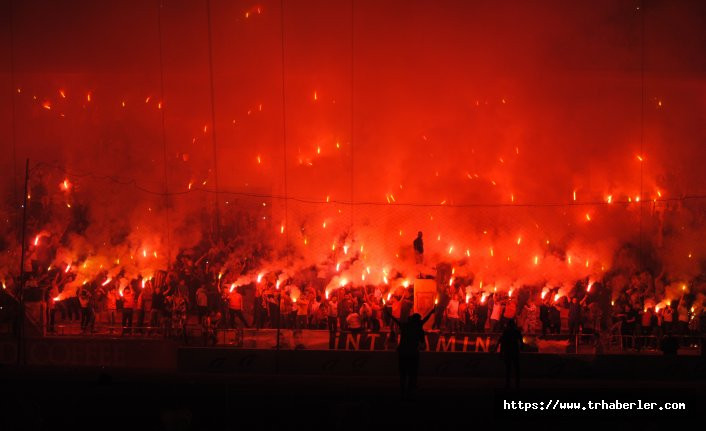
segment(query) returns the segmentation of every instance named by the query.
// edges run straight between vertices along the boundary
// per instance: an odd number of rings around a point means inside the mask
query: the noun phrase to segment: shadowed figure
[[[505,363],[506,371],[506,388],[510,388],[510,379],[511,371],[514,367],[515,381],[515,387],[519,389],[520,374],[519,365],[520,351],[523,343],[522,340],[522,335],[520,331],[517,327],[514,319],[510,319],[498,343],[502,355]]]
[[[400,384],[403,398],[404,397],[412,394],[416,388],[418,368],[419,366],[419,352],[420,344],[425,342],[425,334],[423,326],[435,311],[435,307],[434,306],[422,320],[420,313],[414,313],[406,322],[402,322],[391,315],[387,309],[385,309],[389,316],[400,327],[400,341],[397,348],[399,364]]]

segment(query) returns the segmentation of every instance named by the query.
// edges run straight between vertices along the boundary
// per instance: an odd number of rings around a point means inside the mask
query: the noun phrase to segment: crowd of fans
[[[128,276],[124,270],[110,278],[106,270],[78,285],[73,268],[47,267],[38,253],[30,254],[26,275],[26,289],[40,292],[43,305],[43,326],[47,333],[64,333],[57,328],[78,327],[82,333],[106,332],[125,335],[156,334],[171,336],[186,336],[187,326],[197,325],[209,332],[219,328],[256,328],[311,329],[335,331],[398,331],[397,321],[404,322],[414,313],[414,282],[401,284],[402,275],[391,276],[388,284],[362,286],[349,284],[333,289],[315,267],[301,269],[295,274],[284,277],[281,270],[261,271],[263,277],[238,285],[241,274],[257,272],[258,259],[250,258],[233,265],[233,250],[222,241],[214,246],[182,251],[169,271],[157,271],[149,277]],[[454,333],[500,333],[512,319],[525,334],[590,334],[611,333],[629,336],[648,336],[706,334],[703,296],[692,293],[699,290],[698,279],[682,286],[677,295],[665,289],[666,277],[643,272],[627,275],[613,271],[597,281],[580,280],[573,286],[524,286],[511,289],[476,288],[472,278],[457,277],[451,282],[438,273],[437,307],[432,320],[432,330]],[[16,280],[5,292],[10,294],[17,285]]]

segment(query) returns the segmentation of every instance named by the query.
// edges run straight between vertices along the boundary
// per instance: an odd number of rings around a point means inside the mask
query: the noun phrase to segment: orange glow
[[[60,88],[59,93],[62,98],[66,98],[66,95],[63,89],[61,89]]]
[[[521,239],[523,238],[519,237],[518,237],[517,241],[517,245],[520,245],[521,243]]]
[[[641,155],[637,155],[636,158],[641,162],[643,162],[643,157]]]
[[[538,256],[535,256],[534,259],[534,265],[538,265],[538,258],[539,260]]]
[[[573,193],[573,201],[576,201],[577,197],[576,194],[576,190],[574,190]]]
[[[43,108],[47,110],[51,110],[51,105],[49,101],[45,101],[42,105]]]
[[[318,99],[318,95],[317,91],[314,91],[313,97],[314,101],[317,101]]]
[[[610,204],[612,203],[612,195],[608,195],[606,199],[607,203]]]
[[[591,218],[589,213],[585,213],[587,214],[585,216],[587,221],[591,221]]]
[[[92,99],[91,94],[92,93],[88,92],[86,98],[87,102],[91,102]]]

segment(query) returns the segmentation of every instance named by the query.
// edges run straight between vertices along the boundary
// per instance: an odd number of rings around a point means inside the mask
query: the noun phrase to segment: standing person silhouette
[[[419,231],[417,236],[415,240],[413,242],[413,246],[415,253],[415,261],[418,265],[419,264],[423,263],[423,252],[424,254],[423,238],[422,240],[423,235],[421,231]]]
[[[519,367],[519,363],[520,351],[523,343],[522,340],[522,335],[520,331],[517,327],[514,319],[510,319],[498,343],[506,366],[506,389],[510,389],[510,379],[511,369],[514,368],[515,374],[515,386],[519,389],[520,374]]]
[[[419,352],[420,344],[425,341],[425,334],[423,326],[435,311],[435,305],[422,320],[420,313],[414,313],[406,322],[402,322],[390,314],[389,317],[400,327],[400,341],[397,348],[401,390],[403,398],[412,394],[416,388],[419,361]],[[389,315],[389,310],[385,310]]]

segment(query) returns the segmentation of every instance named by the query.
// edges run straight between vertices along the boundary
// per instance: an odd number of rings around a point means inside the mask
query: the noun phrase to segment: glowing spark
[[[205,124],[203,128],[203,132],[204,134],[207,133],[207,124]]]
[[[188,186],[188,190],[191,190],[193,185],[193,182],[189,182]]]
[[[585,216],[587,221],[591,221],[591,218],[589,213],[585,213],[587,214]]]
[[[606,199],[607,203],[610,204],[612,203],[612,195],[608,195]]]
[[[572,261],[572,259],[570,255],[568,258],[568,264],[571,265]]]
[[[112,278],[109,278],[105,280],[102,284],[102,286],[106,286],[108,284],[112,281]]]
[[[162,109],[162,103],[161,101],[157,103],[159,104],[157,105],[158,109]]]
[[[344,254],[348,254],[347,253],[349,246],[347,245],[345,245],[343,246]]]
[[[329,297],[329,292],[327,289],[325,292],[325,297],[328,301]]]
[[[370,267],[368,267],[370,266],[366,267],[366,271],[369,275],[370,273]]]
[[[336,246],[334,242],[332,245],[332,251],[335,251]]]
[[[509,292],[508,296],[511,297],[512,297],[513,291],[513,289],[510,289]]]
[[[34,243],[35,246],[39,245],[38,244],[38,242],[40,238],[40,235],[36,235]]]
[[[466,256],[469,257],[470,257],[470,249],[467,249],[466,252]]]
[[[640,155],[638,155],[636,156],[639,161],[642,162],[643,162],[643,157]]]
[[[280,231],[281,234],[285,233],[284,232],[284,224],[281,224]]]
[[[410,284],[408,280],[404,280],[402,284],[404,288],[405,288],[409,287],[409,283]]]
[[[494,251],[492,247],[490,249],[490,256],[493,257],[494,255]]]
[[[511,202],[515,203],[514,202],[514,194],[511,194]]]
[[[659,196],[661,199],[662,195],[661,192],[658,190],[657,191],[658,198]]]
[[[155,250],[153,253],[154,258],[155,258],[159,257],[157,256],[157,252]]]
[[[538,256],[535,256],[534,259],[534,265],[538,265]]]
[[[89,93],[91,92],[87,93],[86,100],[87,98],[87,102],[91,102],[91,93]]]
[[[486,295],[484,292],[481,297],[481,303],[485,303],[486,299]]]
[[[435,298],[434,304],[437,305],[438,305],[438,298],[439,297]]]
[[[256,282],[259,284],[261,281],[264,274],[265,273],[260,273],[257,275]]]
[[[322,226],[325,230],[326,226],[326,221],[324,221],[322,225]]]
[[[42,104],[42,107],[47,110],[51,110],[51,106],[50,102],[47,101]]]
[[[69,263],[66,268],[65,271],[65,273],[68,273],[70,270],[72,265],[70,264],[72,263]]]
[[[442,200],[444,201],[441,201],[440,205],[445,205],[446,204],[446,200]]]
[[[236,284],[234,283],[232,283],[229,290],[229,293],[232,293],[236,286]]]
[[[330,201],[330,195],[327,195],[326,198],[326,202],[329,203]]]
[[[276,283],[276,289],[279,290],[280,284],[280,280],[277,280]]]
[[[122,107],[124,108],[126,106],[125,101],[122,101],[121,104]]]
[[[590,267],[589,266],[589,260],[586,260],[585,265],[586,268]]]
[[[592,288],[593,282],[589,282],[587,286],[587,292],[590,292],[591,288]]]
[[[448,253],[451,254],[453,250],[454,247],[452,246],[450,246]]]
[[[336,272],[339,272],[340,268],[340,262],[336,264]]]
[[[306,239],[305,237],[303,241],[305,246],[306,244],[307,246],[308,242],[307,237]]]
[[[449,280],[449,286],[453,286],[454,278],[455,277],[451,277]]]
[[[517,241],[517,245],[520,245],[521,243],[521,237],[518,237]]]
[[[66,98],[66,95],[63,89],[61,89],[60,88],[59,93],[62,98]]]
[[[388,284],[388,281],[387,276],[383,276],[383,280],[385,284]],[[389,299],[389,294],[388,296],[388,301]]]
[[[318,100],[318,96],[317,91],[314,91],[314,96],[313,94],[314,101],[317,101]]]
[[[143,257],[147,258],[146,257],[147,253],[145,248],[144,250],[143,248]]]
[[[259,154],[257,157],[257,163],[260,164],[261,164],[261,157]]]
[[[560,294],[558,293],[556,294],[555,294],[554,298],[554,302],[558,301],[559,297],[560,299]]]
[[[544,299],[547,293],[546,289],[545,291],[544,289],[541,293],[541,298]]]
[[[339,282],[339,286],[341,287],[345,286],[348,282],[346,278],[342,278]]]
[[[636,202],[640,202],[640,196],[636,196],[635,199]]]
[[[218,277],[218,279],[219,281],[222,277],[223,273],[221,273],[219,271]]]
[[[336,143],[336,148],[339,149],[340,149],[340,145],[338,141]]]
[[[576,201],[577,197],[576,196],[576,190],[574,190],[573,193],[573,201]]]
[[[693,258],[692,257],[692,253],[689,253],[688,256],[689,259]]]

